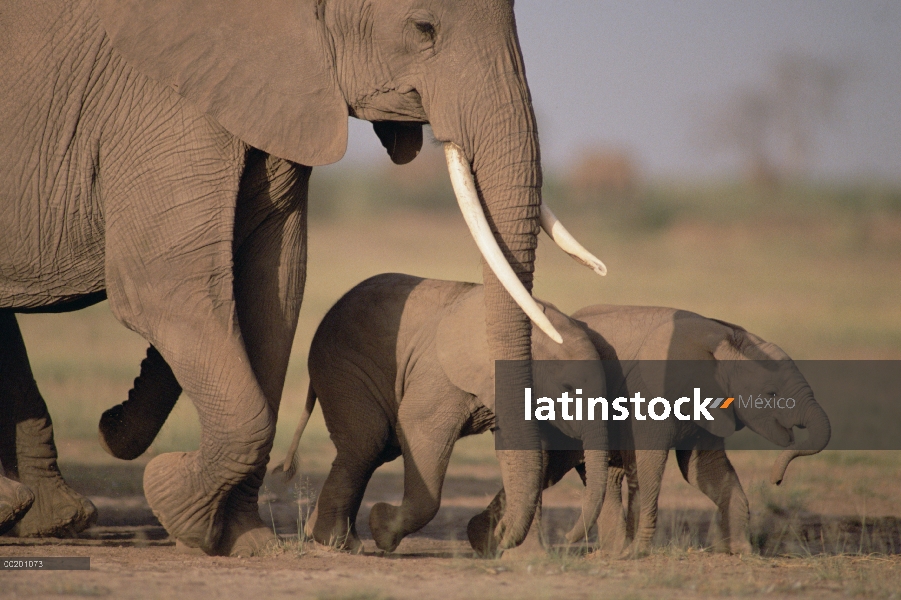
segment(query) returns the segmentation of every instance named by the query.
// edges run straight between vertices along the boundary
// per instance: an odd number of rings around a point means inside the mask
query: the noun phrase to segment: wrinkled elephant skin
[[[453,446],[460,437],[483,432],[494,426],[495,378],[484,329],[484,287],[476,284],[423,279],[398,273],[372,277],[353,288],[327,312],[314,337],[309,354],[310,389],[306,409],[295,437],[292,455],[318,397],[337,455],[319,497],[313,518],[307,525],[307,533],[317,541],[355,551],[362,547],[354,525],[368,480],[377,466],[403,455],[404,462],[404,495],[400,507],[378,502],[371,510],[369,525],[378,548],[392,552],[406,535],[419,530],[433,518],[439,508],[443,481]],[[548,304],[545,313],[564,338],[562,346],[536,330],[531,341],[533,357],[548,360],[597,360],[597,352],[580,326]],[[558,395],[565,390],[578,388],[605,389],[602,372],[569,371],[538,381],[536,393]],[[599,438],[606,443],[605,429]],[[606,483],[606,454],[603,463]]]
[[[395,163],[415,158],[422,142],[421,126],[429,122],[437,139],[461,149],[494,239],[512,269],[517,286],[531,290],[541,202],[542,173],[535,121],[510,0],[423,3],[419,0],[293,0],[209,2],[170,0],[7,0],[0,23],[0,310],[15,328],[14,313],[75,310],[107,298],[115,318],[147,340],[171,370],[162,383],[169,404],[182,388],[198,410],[202,432],[198,451],[155,457],[145,471],[145,493],[155,515],[176,540],[210,554],[250,554],[273,537],[256,513],[256,502],[272,440],[306,274],[306,201],[311,167],[338,161],[346,149],[348,116],[369,120]],[[93,517],[92,507],[68,490],[58,473],[49,414],[33,384],[4,399],[16,407],[0,442],[0,460],[34,490],[38,478],[55,501],[36,488],[40,519],[33,530],[86,527]],[[529,359],[532,346],[530,321],[490,269],[484,269],[487,343],[492,359]],[[504,517],[504,544],[515,545],[524,537],[535,509],[540,482],[540,453],[536,450],[523,470],[504,455],[505,486],[524,500]],[[116,439],[126,413],[106,414],[101,433],[109,451],[130,458],[152,435],[154,414],[136,446]],[[0,337],[0,346],[17,366],[16,379],[30,374],[24,348],[4,348],[8,340]],[[526,423],[518,434],[537,442],[538,428]],[[523,368],[516,382],[529,385],[531,373]]]

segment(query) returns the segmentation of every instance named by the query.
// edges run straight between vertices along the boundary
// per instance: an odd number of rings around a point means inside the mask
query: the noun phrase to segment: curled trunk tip
[[[828,417],[819,405],[813,402],[801,424],[810,432],[810,437],[795,448],[789,448],[781,452],[771,470],[770,477],[771,484],[780,485],[784,478],[785,472],[789,464],[797,457],[813,455],[825,449],[831,437],[831,427]]]

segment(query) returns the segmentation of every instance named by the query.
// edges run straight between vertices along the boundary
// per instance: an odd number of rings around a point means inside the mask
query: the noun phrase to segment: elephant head
[[[818,453],[826,447],[832,434],[829,419],[815,398],[812,390],[801,372],[783,350],[736,325],[679,311],[674,317],[672,330],[665,333],[669,340],[668,360],[716,361],[712,374],[719,388],[735,398],[731,405],[717,414],[714,422],[698,421],[699,425],[724,438],[743,425],[775,444],[786,447],[772,468],[771,480],[775,485],[781,482],[788,464],[796,457]],[[807,440],[795,441],[793,427],[808,430]],[[747,396],[752,396],[754,401],[748,401]],[[758,395],[762,401],[756,402]]]
[[[472,324],[481,322],[485,318],[484,287],[475,287],[459,299],[439,323],[435,340],[437,353],[443,371],[455,386],[475,396],[489,408],[496,411],[496,389],[495,372],[492,368],[487,338],[481,330],[472,328]],[[572,397],[584,390],[602,394],[606,392],[606,379],[602,368],[586,368],[582,360],[601,365],[600,358],[593,343],[581,326],[548,303],[542,303],[546,316],[563,338],[563,344],[559,344],[542,331],[535,327],[531,340],[531,355],[536,362],[532,397],[558,398],[566,392]],[[606,422],[598,421],[568,421],[558,418],[553,423],[554,430],[580,442],[585,449],[586,492],[583,498],[583,514],[593,522],[599,515],[605,494],[609,453]],[[470,538],[471,544],[485,556],[506,548],[501,531],[489,528],[476,530],[477,539]],[[506,512],[522,512],[527,509],[522,505],[530,499],[523,493],[510,493],[505,480]],[[499,457],[506,453],[514,467],[525,471],[531,467],[525,463],[530,457],[522,451],[498,450]],[[567,537],[579,538],[587,528],[580,522]],[[522,397],[518,399],[515,415],[522,414]]]
[[[279,157],[314,167],[340,160],[346,149],[348,115],[373,122],[376,133],[395,163],[412,161],[422,145],[422,125],[429,122],[437,139],[445,143],[459,201],[484,256],[485,320],[491,358],[523,361],[531,356],[529,316],[559,342],[560,338],[530,295],[539,227],[542,223],[559,245],[601,274],[604,266],[570,238],[549,211],[541,212],[542,174],[537,130],[510,0],[464,0],[438,3],[421,0],[271,0],[263,4],[250,0],[236,0],[227,4],[170,0],[101,0],[98,4],[99,19],[119,53],[144,74],[170,87],[245,143]],[[499,527],[508,531],[503,544],[516,545],[526,535],[540,488],[540,455],[537,429],[523,422],[515,435],[533,442],[528,461],[500,454],[507,492],[532,498],[521,513],[511,513]],[[514,375],[511,388],[530,386],[531,372],[526,366]]]

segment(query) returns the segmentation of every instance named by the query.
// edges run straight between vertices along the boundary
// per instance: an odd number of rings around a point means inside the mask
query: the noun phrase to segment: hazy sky
[[[704,176],[734,172],[739,163],[734,156],[713,152],[700,139],[703,125],[711,120],[708,115],[739,89],[765,87],[776,59],[789,54],[811,56],[841,65],[851,72],[838,98],[836,119],[820,128],[811,162],[817,174],[828,176],[877,175],[901,182],[901,0],[515,0],[518,29],[539,126],[543,155],[548,166],[564,166],[586,147],[602,144],[631,150],[644,171],[652,175]],[[384,155],[369,124],[352,123],[348,160],[377,163],[376,152]]]

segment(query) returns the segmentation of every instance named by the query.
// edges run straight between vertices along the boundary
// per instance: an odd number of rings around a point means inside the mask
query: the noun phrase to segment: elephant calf
[[[793,409],[757,408],[734,402],[713,421],[637,420],[632,414],[627,421],[608,421],[611,446],[611,466],[599,530],[605,535],[622,528],[621,484],[624,473],[628,481],[628,500],[625,532],[630,554],[646,553],[656,529],[658,496],[669,449],[675,448],[678,465],[686,480],[706,494],[718,506],[722,536],[718,549],[735,553],[750,552],[748,500],[724,449],[724,438],[744,426],[776,444],[786,447],[773,467],[771,481],[779,484],[791,459],[821,451],[830,440],[830,424],[804,377],[783,350],[742,328],[685,311],[666,308],[596,305],[577,312],[571,316],[582,324],[603,359],[609,397],[632,397],[637,391],[647,398],[661,397],[673,399],[686,394],[684,377],[662,377],[652,371],[664,361],[699,361],[690,363],[705,366],[708,389],[721,396],[737,398],[750,390],[797,400]],[[481,552],[487,528],[503,514],[503,489],[485,511],[471,520],[469,530],[472,546]],[[581,469],[581,452],[548,452],[544,487],[552,486],[574,467]],[[795,442],[792,427],[809,429],[808,440]]]
[[[453,446],[458,437],[484,432],[494,426],[494,375],[488,350],[482,285],[425,279],[399,274],[384,274],[368,279],[351,290],[328,311],[314,336],[309,355],[310,387],[305,412],[298,426],[285,468],[290,478],[297,445],[318,397],[337,454],[305,531],[317,541],[355,551],[362,549],[354,524],[369,479],[377,467],[402,455],[404,459],[404,495],[400,507],[378,502],[370,513],[370,528],[378,548],[392,552],[405,536],[424,527],[439,510],[442,485]],[[535,329],[531,340],[534,359],[598,360],[598,355],[586,332],[574,321],[547,304],[544,312],[563,337],[562,346]],[[589,429],[564,431],[592,449],[585,452],[589,488],[595,491],[594,500],[584,510],[599,512],[607,479],[606,429],[603,424],[585,423]],[[536,393],[558,395],[565,389],[585,388],[605,390],[603,372],[583,373],[562,369],[536,387]],[[534,477],[536,488],[522,495],[534,503],[541,477]],[[512,493],[508,509],[519,510],[520,496]]]

